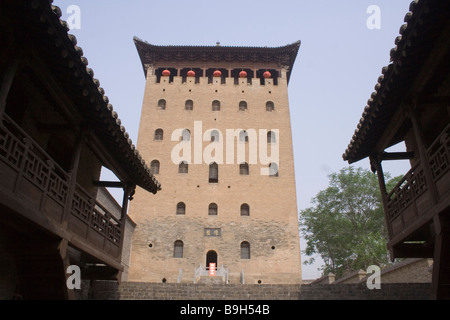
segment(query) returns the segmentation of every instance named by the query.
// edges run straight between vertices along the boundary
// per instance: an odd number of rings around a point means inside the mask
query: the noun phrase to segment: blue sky
[[[133,41],[134,35],[155,45],[215,45],[218,41],[224,46],[282,46],[301,40],[302,44],[290,79],[289,96],[294,149],[298,210],[311,206],[311,198],[328,186],[328,175],[348,165],[341,158],[351,138],[383,67],[389,64],[389,54],[404,18],[409,9],[410,0],[345,0],[341,1],[321,0],[287,0],[269,1],[229,0],[225,1],[205,0],[127,0],[55,0],[54,4],[61,8],[64,20],[70,19],[71,13],[66,13],[70,5],[77,5],[80,9],[80,29],[71,30],[78,42],[106,93],[133,141],[137,143],[137,137],[145,83],[144,73]],[[365,25],[368,18],[367,7],[377,5],[381,11],[380,29],[370,29]],[[303,279],[314,278],[319,276],[316,266],[303,267]],[[384,168],[394,175],[404,174],[407,170],[403,164],[396,164]],[[369,168],[368,159],[355,164],[364,168]]]

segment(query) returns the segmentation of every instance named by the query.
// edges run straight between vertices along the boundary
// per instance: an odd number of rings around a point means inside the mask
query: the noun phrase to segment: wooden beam
[[[100,265],[96,265],[94,266],[89,266],[83,269],[81,273],[83,281],[84,280],[118,280],[118,275],[119,271],[116,269],[106,265],[102,266]]]
[[[383,152],[381,156],[381,160],[408,160],[413,158],[414,156],[414,152],[395,152],[389,153],[387,152]]]
[[[393,251],[395,258],[433,258],[433,246],[427,243],[412,243],[408,244],[402,244],[393,248]]]
[[[114,188],[124,188],[124,183],[119,181],[95,181],[94,180],[93,185],[97,187]]]

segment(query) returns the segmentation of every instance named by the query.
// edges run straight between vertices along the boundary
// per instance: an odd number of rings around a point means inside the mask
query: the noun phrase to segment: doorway
[[[212,250],[210,251],[208,251],[206,255],[206,269],[209,270],[209,264],[211,263],[215,263],[216,267],[216,271],[217,269],[218,263],[218,257],[216,252]]]

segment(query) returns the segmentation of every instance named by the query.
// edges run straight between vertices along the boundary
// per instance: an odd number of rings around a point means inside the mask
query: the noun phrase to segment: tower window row
[[[209,165],[209,183],[218,183],[219,179],[219,169],[217,163],[213,163]],[[160,172],[160,162],[157,160],[152,160],[150,167],[150,172],[154,175],[158,175]],[[278,165],[274,162],[269,164],[269,176],[278,177]],[[178,173],[185,174],[189,173],[189,164],[184,161],[179,164],[178,169]],[[239,166],[239,175],[249,175],[249,163],[241,163]]]
[[[184,242],[180,240],[176,240],[174,243],[173,257],[176,258],[183,258],[184,256]],[[240,251],[241,259],[250,259],[250,243],[247,241],[243,241],[240,245]]]
[[[212,101],[211,106],[212,111],[220,111],[221,109],[221,103],[219,100],[216,100]],[[166,110],[167,108],[167,101],[164,99],[160,99],[157,104],[157,109],[160,110]],[[194,104],[193,100],[190,100],[190,99],[185,101],[185,110],[189,110],[190,111],[194,110]],[[248,108],[248,103],[245,101],[240,101],[238,105],[238,110],[241,111],[246,111]],[[271,112],[275,110],[275,106],[273,101],[267,101],[266,104],[266,110],[267,112]]]
[[[210,203],[208,207],[208,215],[211,216],[217,216],[218,214],[218,205],[215,203]],[[183,202],[179,202],[176,207],[176,215],[186,215],[186,204]],[[246,203],[245,203],[240,206],[240,215],[243,216],[250,216],[250,206]]]
[[[156,141],[160,141],[164,140],[164,130],[160,128],[155,130],[154,136],[154,140]],[[268,131],[267,134],[267,143],[269,144],[278,142],[277,141],[276,133],[272,131]],[[210,141],[213,142],[220,142],[220,134],[218,130],[212,130],[210,134]],[[191,139],[191,134],[189,129],[184,129],[182,132],[180,139],[182,141],[190,141]],[[248,142],[248,134],[246,130],[242,130],[239,134],[239,141],[242,142]]]

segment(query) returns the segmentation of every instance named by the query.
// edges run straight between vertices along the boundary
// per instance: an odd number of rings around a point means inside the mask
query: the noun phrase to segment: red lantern
[[[162,73],[163,76],[170,76],[171,72],[170,71],[166,69],[166,71],[165,69]]]
[[[222,73],[220,72],[222,71],[216,70],[213,75],[215,76],[213,77],[221,77]]]
[[[246,78],[247,76],[247,72],[245,71],[241,71],[239,75],[240,78]]]
[[[195,77],[195,72],[191,70],[189,72],[188,70],[187,76],[190,77]]]
[[[269,71],[267,71],[263,74],[264,78],[271,78],[272,75],[271,74]]]

